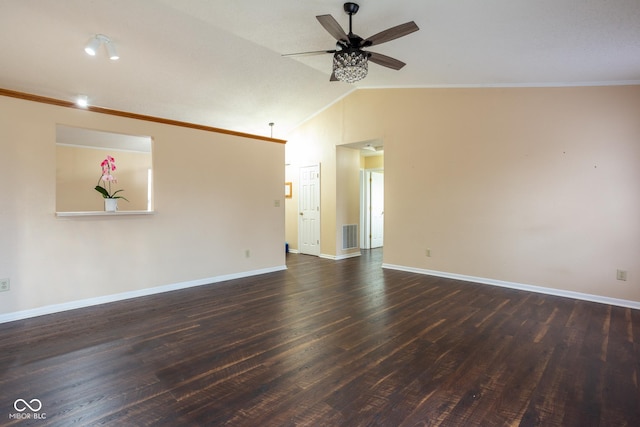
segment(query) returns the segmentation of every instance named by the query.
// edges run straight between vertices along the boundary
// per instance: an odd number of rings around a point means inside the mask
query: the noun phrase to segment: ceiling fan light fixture
[[[353,83],[363,79],[367,76],[368,70],[368,53],[358,49],[346,49],[346,50],[335,52],[333,59],[333,71],[336,78],[341,81],[349,83]]]

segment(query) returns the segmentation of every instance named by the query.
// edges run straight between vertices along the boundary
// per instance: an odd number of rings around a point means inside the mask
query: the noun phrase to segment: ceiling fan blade
[[[322,15],[316,16],[317,19],[324,28],[337,40],[348,41],[348,36],[339,24],[332,15],[326,14],[328,15]]]
[[[367,52],[370,54],[369,61],[373,62],[379,65],[384,66],[396,70],[400,69],[406,65],[404,62],[398,60],[382,54],[371,52]]]
[[[409,34],[420,29],[414,21],[411,21],[406,23],[390,28],[374,35],[370,37],[364,41],[363,46],[366,47],[376,45],[390,41]]]
[[[308,56],[324,54],[330,53],[331,54],[336,52],[336,50],[322,50],[318,51],[312,51],[295,53],[285,54],[280,55],[284,57],[301,56]]]

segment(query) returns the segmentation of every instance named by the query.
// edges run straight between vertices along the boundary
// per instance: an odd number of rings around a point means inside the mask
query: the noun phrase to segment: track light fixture
[[[97,34],[89,40],[84,50],[88,55],[93,56],[97,55],[97,51],[101,44],[104,44],[110,59],[115,60],[119,59],[115,45],[111,39],[107,36],[101,34]]]

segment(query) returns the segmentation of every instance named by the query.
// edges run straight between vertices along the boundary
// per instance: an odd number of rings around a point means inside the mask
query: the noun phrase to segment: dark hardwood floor
[[[640,426],[640,395],[638,384],[640,365],[640,311],[630,309],[389,270],[381,269],[381,251],[374,250],[352,259],[333,261],[293,254],[287,256],[288,270],[269,274],[30,319],[0,325],[0,426],[219,426]]]

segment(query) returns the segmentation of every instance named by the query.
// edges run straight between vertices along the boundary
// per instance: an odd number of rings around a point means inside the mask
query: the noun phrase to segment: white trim
[[[356,87],[352,87],[336,99],[290,128],[286,133],[292,133],[293,131],[322,113],[358,90],[383,89],[445,89],[468,88],[535,88],[558,87],[583,87],[606,86],[631,86],[640,85],[640,80],[624,80],[622,81],[562,82],[533,82],[511,83],[480,83],[458,84],[436,84],[414,85],[397,85],[375,86],[369,86],[364,82]]]
[[[57,212],[54,214],[58,217],[75,217],[98,216],[115,216],[138,215],[154,215],[156,212],[152,210],[123,210],[121,211],[110,212],[104,211],[94,211],[72,212]]]
[[[361,252],[355,252],[353,253],[344,254],[340,255],[336,255],[320,254],[319,257],[324,259],[337,260],[341,260],[361,256]]]
[[[151,295],[221,282],[285,270],[287,269],[286,265],[256,270],[219,276],[172,284],[115,294],[51,305],[10,313],[0,315],[0,324],[45,315],[114,302]]]
[[[485,278],[431,270],[396,265],[383,263],[382,268],[397,270],[415,273],[478,283],[532,292],[581,300],[636,309],[640,309],[640,302],[614,298],[577,292],[525,284]]]
[[[410,85],[365,86],[367,85],[358,86],[358,89],[376,90],[395,89],[441,89],[480,88],[543,88],[566,87],[587,87],[610,86],[635,86],[640,84],[640,80],[626,80],[624,81],[604,81],[582,82],[546,82],[538,83],[534,82],[510,83],[496,83],[442,84]]]

